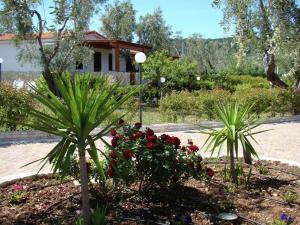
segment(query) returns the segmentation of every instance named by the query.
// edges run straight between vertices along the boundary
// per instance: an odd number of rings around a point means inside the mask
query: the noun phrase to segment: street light
[[[2,78],[1,74],[2,76],[1,71],[2,73],[1,69],[3,68],[1,68],[3,61],[2,57],[1,59],[0,57],[0,83],[2,79]]]
[[[135,56],[135,60],[139,65],[139,86],[140,84],[139,91],[139,98],[140,114],[140,122],[142,125],[142,93],[143,95],[142,90],[142,86],[141,88],[142,80],[142,65],[146,60],[146,55],[142,52],[138,52]]]
[[[161,90],[163,90],[162,86],[164,85],[162,84],[166,82],[166,78],[164,77],[160,77],[160,99],[162,99],[163,95],[163,91]]]
[[[200,81],[201,77],[199,76],[196,77],[197,81]]]

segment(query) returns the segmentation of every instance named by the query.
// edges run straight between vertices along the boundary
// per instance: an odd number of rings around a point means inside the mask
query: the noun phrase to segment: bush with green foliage
[[[195,101],[194,106],[195,104],[195,109],[194,113],[197,117],[198,116],[204,115],[206,117],[210,120],[215,119],[216,117],[217,106],[224,103],[225,102],[229,102],[231,97],[230,92],[224,90],[218,89],[211,91],[197,91],[193,93],[195,97]]]
[[[196,152],[200,149],[191,142],[190,140],[187,146],[182,146],[179,138],[163,134],[160,136],[155,135],[154,131],[148,128],[144,131],[140,130],[141,124],[138,123],[133,126],[124,126],[117,130],[111,130],[112,139],[111,142],[112,147],[107,149],[108,167],[108,175],[117,181],[120,180],[127,184],[130,184],[138,182],[143,189],[146,189],[157,186],[164,187],[168,187],[177,184],[190,177],[200,178],[208,176],[209,177],[213,176],[213,172],[212,169],[206,169],[202,163],[202,157]]]
[[[161,115],[168,121],[177,122],[179,118],[183,122],[185,117],[192,115],[197,117],[211,120],[216,118],[216,109],[218,105],[233,102],[237,102],[244,106],[254,104],[250,111],[259,117],[262,116],[289,115],[299,114],[300,110],[300,93],[291,90],[274,88],[275,89],[255,88],[240,90],[231,94],[229,91],[214,89],[216,90],[204,91],[199,91],[189,92],[185,91],[177,92],[173,92],[165,96],[160,102],[159,110]]]
[[[179,118],[184,122],[184,120],[187,115],[191,115],[193,109],[192,105],[193,106],[195,102],[195,97],[189,92],[185,91],[177,92],[173,91],[168,95],[164,98],[160,100],[159,110],[164,119],[174,122],[178,121],[178,117]]]
[[[166,81],[163,85],[166,92],[173,90],[178,90],[178,91],[187,89],[190,90],[194,89],[193,86],[195,84],[197,71],[196,68],[196,64],[185,59],[175,59],[171,58],[165,50],[157,51],[151,54],[148,58],[144,65],[144,71],[143,75],[144,79],[148,81],[149,87],[159,88],[161,84],[160,83],[160,78],[165,76]],[[156,96],[157,98],[160,96]]]
[[[18,128],[22,128],[22,125],[27,121],[28,117],[27,111],[33,106],[33,101],[26,90],[18,90],[8,84],[1,83],[0,86],[0,121],[1,125],[0,126],[11,131],[15,131]]]

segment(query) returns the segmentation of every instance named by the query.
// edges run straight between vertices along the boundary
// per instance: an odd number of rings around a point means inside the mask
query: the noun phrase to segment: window
[[[94,57],[94,72],[101,72],[101,67],[102,61],[101,56],[101,52],[95,52]]]
[[[113,56],[110,52],[109,54],[109,66],[108,64],[109,68],[109,71],[113,71]]]
[[[77,60],[76,65],[76,70],[83,70],[83,63],[82,62],[78,62]]]

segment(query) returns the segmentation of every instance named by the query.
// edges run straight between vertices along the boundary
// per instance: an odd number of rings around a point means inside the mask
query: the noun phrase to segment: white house
[[[135,79],[134,76],[135,71],[132,67],[130,62],[123,57],[120,53],[120,49],[129,49],[133,57],[136,52],[147,52],[151,49],[150,47],[134,43],[118,40],[114,40],[108,39],[95,31],[91,31],[86,33],[85,41],[91,48],[94,52],[92,59],[90,59],[89,63],[85,65],[77,65],[77,70],[84,72],[95,72],[108,73],[125,72],[130,73],[130,80]],[[3,60],[2,69],[3,74],[8,73],[10,74],[17,73],[21,74],[24,73],[28,74],[31,73],[39,74],[41,72],[41,68],[39,66],[31,64],[21,64],[17,59],[18,52],[19,50],[16,46],[14,42],[14,35],[10,34],[0,34],[0,56]],[[44,33],[41,40],[45,43],[49,42],[49,43],[53,42],[53,33]]]

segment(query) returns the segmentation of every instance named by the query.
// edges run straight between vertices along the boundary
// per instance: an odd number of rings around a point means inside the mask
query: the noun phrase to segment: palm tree
[[[244,159],[246,163],[251,164],[252,162],[252,156],[259,158],[253,146],[249,140],[249,136],[255,143],[256,141],[253,136],[258,133],[265,132],[266,130],[254,132],[251,131],[261,125],[253,114],[249,114],[251,110],[254,105],[242,106],[237,103],[230,103],[224,106],[217,106],[217,115],[218,119],[222,121],[225,126],[221,129],[206,128],[206,130],[199,132],[209,135],[205,143],[207,149],[209,149],[213,155],[217,150],[219,155],[224,144],[228,145],[227,146],[227,155],[230,159],[230,164],[231,178],[233,183],[238,184],[234,158],[238,158],[238,147],[240,142],[243,150]]]
[[[90,225],[91,221],[87,171],[86,162],[86,154],[88,153],[90,157],[94,162],[101,176],[105,177],[102,165],[98,157],[95,141],[103,137],[109,130],[120,118],[111,121],[98,133],[92,135],[92,131],[110,117],[112,113],[122,105],[135,91],[130,92],[125,96],[115,96],[116,91],[120,85],[120,81],[111,85],[105,77],[94,77],[90,75],[75,75],[73,80],[67,72],[59,78],[55,78],[55,84],[60,94],[60,98],[53,94],[45,82],[42,82],[39,87],[32,87],[33,91],[31,95],[48,110],[40,111],[42,110],[31,109],[29,113],[33,118],[33,122],[27,125],[34,129],[58,136],[62,138],[60,142],[42,159],[42,167],[49,161],[53,164],[52,168],[54,173],[58,171],[65,174],[70,164],[71,159],[76,153],[79,157],[80,179],[82,198],[82,209],[85,225]]]

